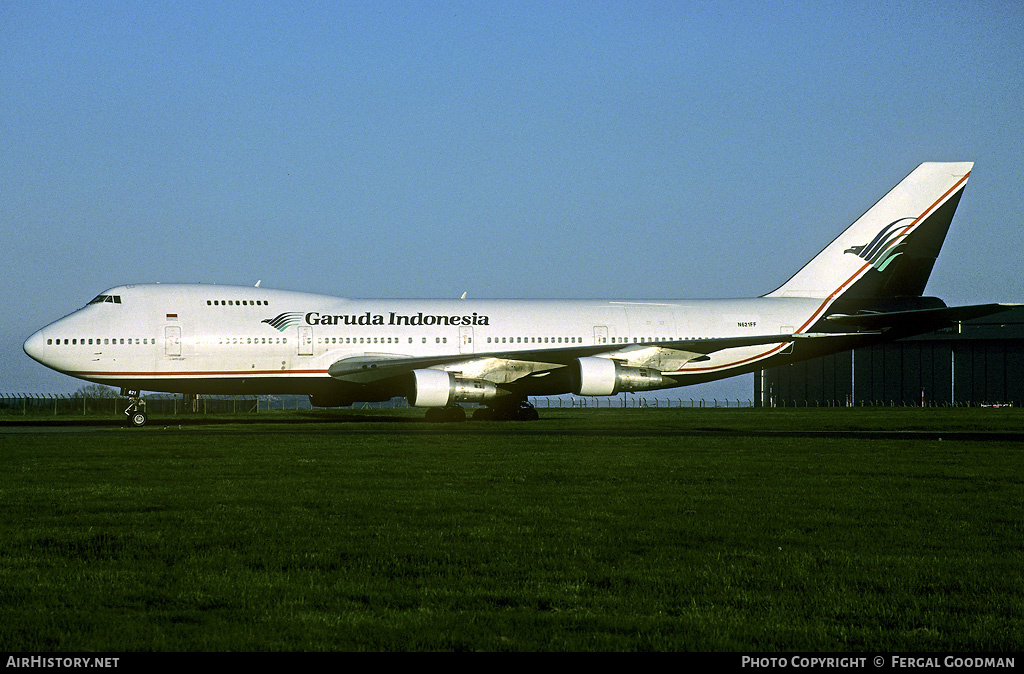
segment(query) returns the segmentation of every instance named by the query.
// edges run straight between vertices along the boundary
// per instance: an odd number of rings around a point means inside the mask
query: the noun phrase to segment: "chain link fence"
[[[255,414],[276,411],[296,411],[313,409],[306,396],[254,396],[202,395],[189,397],[171,394],[149,394],[144,397],[147,413],[151,415],[208,414]],[[46,394],[0,393],[0,416],[51,416],[122,414],[129,404],[128,398],[121,396],[95,396],[79,394]],[[550,409],[668,408],[693,407],[737,408],[752,406],[752,400],[663,398],[636,395],[608,397],[580,397],[572,396],[530,397],[530,401],[535,407]],[[404,409],[410,406],[405,398],[394,398],[388,401],[358,403],[352,404],[351,409]],[[468,408],[481,407],[475,404],[464,404]]]
[[[202,395],[191,397],[169,394],[151,394],[145,396],[146,412],[163,416],[185,414],[254,414],[282,411],[314,410],[306,396],[254,396]],[[125,396],[93,396],[77,394],[32,394],[0,393],[0,418],[18,416],[55,416],[105,414],[122,414],[130,402]],[[659,397],[632,394],[609,397],[552,396],[528,398],[538,409],[609,409],[654,408],[746,408],[755,406],[751,399]],[[967,401],[943,402],[899,401],[895,400],[863,401],[838,400],[833,401],[776,399],[764,407],[923,407],[1015,407],[1014,401],[996,403]],[[389,401],[354,403],[351,409],[404,409],[410,406],[405,398],[394,398]],[[482,405],[464,404],[465,408],[476,408]]]
[[[93,396],[69,394],[6,394],[0,394],[0,419],[4,416],[54,415],[122,414],[129,404],[128,398],[120,396]],[[214,414],[235,413],[257,413],[257,407],[268,410],[268,402],[254,396],[200,396],[189,402],[181,396],[156,394],[144,396],[147,414],[173,415],[189,413]]]

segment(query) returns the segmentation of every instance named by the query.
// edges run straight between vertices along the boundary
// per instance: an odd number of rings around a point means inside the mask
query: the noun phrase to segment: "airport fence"
[[[918,408],[967,407],[1012,407],[1019,406],[1020,402],[1010,401],[995,401],[997,402],[967,400],[953,401],[931,400],[902,400],[890,399],[868,400],[849,400],[787,399],[775,398],[758,407],[791,408],[828,407],[914,407]]]
[[[149,394],[144,397],[147,414],[171,415],[200,414],[253,414],[307,410],[313,409],[306,396],[259,396],[201,395],[192,397],[170,394]],[[93,396],[78,394],[46,394],[0,393],[0,418],[15,416],[113,414],[122,414],[130,401],[121,396]],[[606,397],[554,396],[528,398],[534,406],[541,409],[621,409],[656,408],[747,408],[756,406],[751,399],[659,397],[632,394]],[[794,407],[1014,407],[1016,402],[927,401],[922,405],[921,401],[880,400],[874,401],[773,399],[764,407]],[[404,409],[410,407],[404,397],[381,402],[360,402],[352,405],[351,409]],[[475,404],[463,404],[467,408],[481,407]]]
[[[278,411],[312,410],[307,396],[283,396],[201,395],[189,397],[171,394],[148,394],[144,396],[147,414],[171,415],[188,414],[254,414]],[[0,416],[118,414],[122,413],[130,402],[127,398],[119,395],[53,394],[0,393]],[[753,401],[738,399],[694,399],[647,396],[620,396],[611,397],[587,397],[569,396],[531,397],[530,402],[539,408],[550,409],[665,408],[728,408],[751,407]],[[410,406],[404,397],[380,402],[358,402],[352,405],[352,409],[404,409]],[[463,404],[468,408],[481,407],[475,404]]]
[[[76,415],[122,413],[129,404],[128,398],[120,396],[95,396],[71,394],[0,394],[0,415]],[[254,396],[199,396],[192,400],[169,394],[145,395],[146,410],[148,414],[172,415],[190,413],[214,414],[258,412],[257,408],[267,411],[269,403]]]
[[[644,396],[633,395],[627,396],[620,395],[611,397],[581,397],[577,396],[531,397],[530,402],[537,408],[621,409],[634,408],[730,408],[753,407],[753,400],[719,398],[711,399],[697,399],[691,398]]]

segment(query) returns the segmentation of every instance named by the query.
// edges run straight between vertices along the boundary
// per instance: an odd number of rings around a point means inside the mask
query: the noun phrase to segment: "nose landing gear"
[[[141,427],[145,425],[148,419],[145,409],[146,402],[141,396],[141,392],[137,390],[122,389],[121,394],[128,397],[129,403],[128,407],[124,411],[130,425],[134,427]]]

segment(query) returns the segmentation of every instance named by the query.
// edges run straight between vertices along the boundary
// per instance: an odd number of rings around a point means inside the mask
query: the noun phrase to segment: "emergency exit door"
[[[165,326],[165,356],[181,356],[181,328],[178,326]]]

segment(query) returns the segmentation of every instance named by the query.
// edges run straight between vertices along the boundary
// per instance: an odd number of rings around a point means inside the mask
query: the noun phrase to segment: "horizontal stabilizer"
[[[889,312],[869,312],[853,314],[835,314],[828,316],[825,320],[841,325],[869,329],[895,329],[899,330],[922,327],[922,332],[930,330],[932,326],[967,320],[1005,311],[1021,305],[1016,304],[994,303],[988,304]]]

